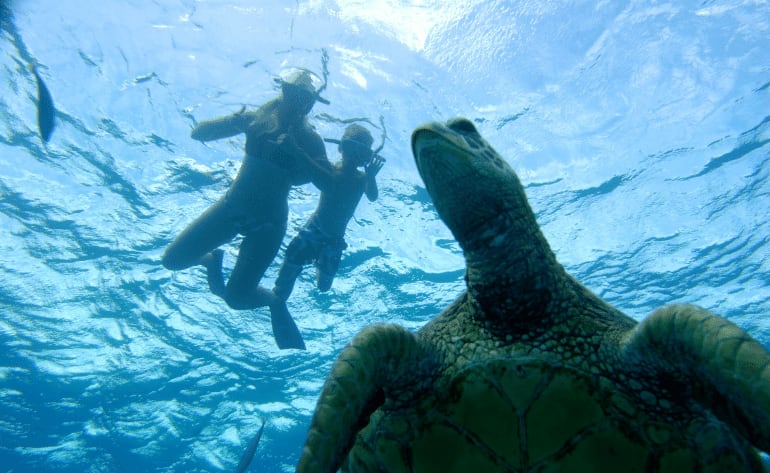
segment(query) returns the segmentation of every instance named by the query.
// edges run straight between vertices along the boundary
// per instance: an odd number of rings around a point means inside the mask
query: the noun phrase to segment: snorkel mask
[[[348,154],[355,157],[357,166],[366,166],[374,156],[374,152],[371,148],[373,143],[373,139],[369,131],[364,127],[357,124],[351,124],[346,128],[342,137],[339,141],[339,149],[344,154]]]
[[[280,86],[285,98],[308,105],[307,110],[309,111],[315,101],[328,105],[330,101],[320,96],[320,94],[326,87],[326,82],[321,80],[318,75],[307,69],[294,67],[282,71],[278,77],[273,80]]]

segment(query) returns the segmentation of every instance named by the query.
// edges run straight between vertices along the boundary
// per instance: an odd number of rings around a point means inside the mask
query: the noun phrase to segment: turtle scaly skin
[[[458,118],[443,124],[431,122],[415,129],[411,144],[419,172],[439,214],[461,246],[465,255],[467,291],[416,334],[395,325],[383,324],[367,327],[341,352],[322,390],[297,470],[302,473],[321,472],[437,472],[765,472],[757,451],[770,452],[770,353],[735,324],[691,304],[664,306],[639,323],[596,296],[563,270],[541,232],[515,172],[481,136],[469,120]]]

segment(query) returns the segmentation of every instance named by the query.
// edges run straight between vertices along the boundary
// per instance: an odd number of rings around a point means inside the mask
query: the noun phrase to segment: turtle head
[[[471,121],[456,117],[445,124],[433,122],[419,126],[412,134],[412,149],[419,172],[442,220],[446,223],[463,250],[466,262],[466,280],[470,296],[481,306],[489,322],[504,321],[505,326],[522,315],[531,316],[550,301],[555,277],[562,271],[540,230],[520,182],[514,171],[479,133]]]
[[[490,231],[494,231],[501,216],[518,213],[523,209],[525,214],[530,211],[523,189],[514,171],[479,133],[471,121],[464,118],[455,118],[446,123],[432,122],[421,125],[412,133],[412,148],[418,170],[440,216],[450,229],[461,246],[466,250],[482,242]]]

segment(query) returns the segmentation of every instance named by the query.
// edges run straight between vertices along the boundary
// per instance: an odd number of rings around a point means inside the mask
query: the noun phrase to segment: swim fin
[[[300,333],[287,308],[285,301],[278,299],[270,308],[273,333],[277,346],[281,349],[306,349],[305,344]]]

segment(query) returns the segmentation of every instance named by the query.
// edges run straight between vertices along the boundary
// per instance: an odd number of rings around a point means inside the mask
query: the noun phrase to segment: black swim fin
[[[306,349],[305,344],[300,333],[287,308],[285,301],[279,300],[270,307],[271,315],[271,320],[274,337],[277,345],[280,349]]]

